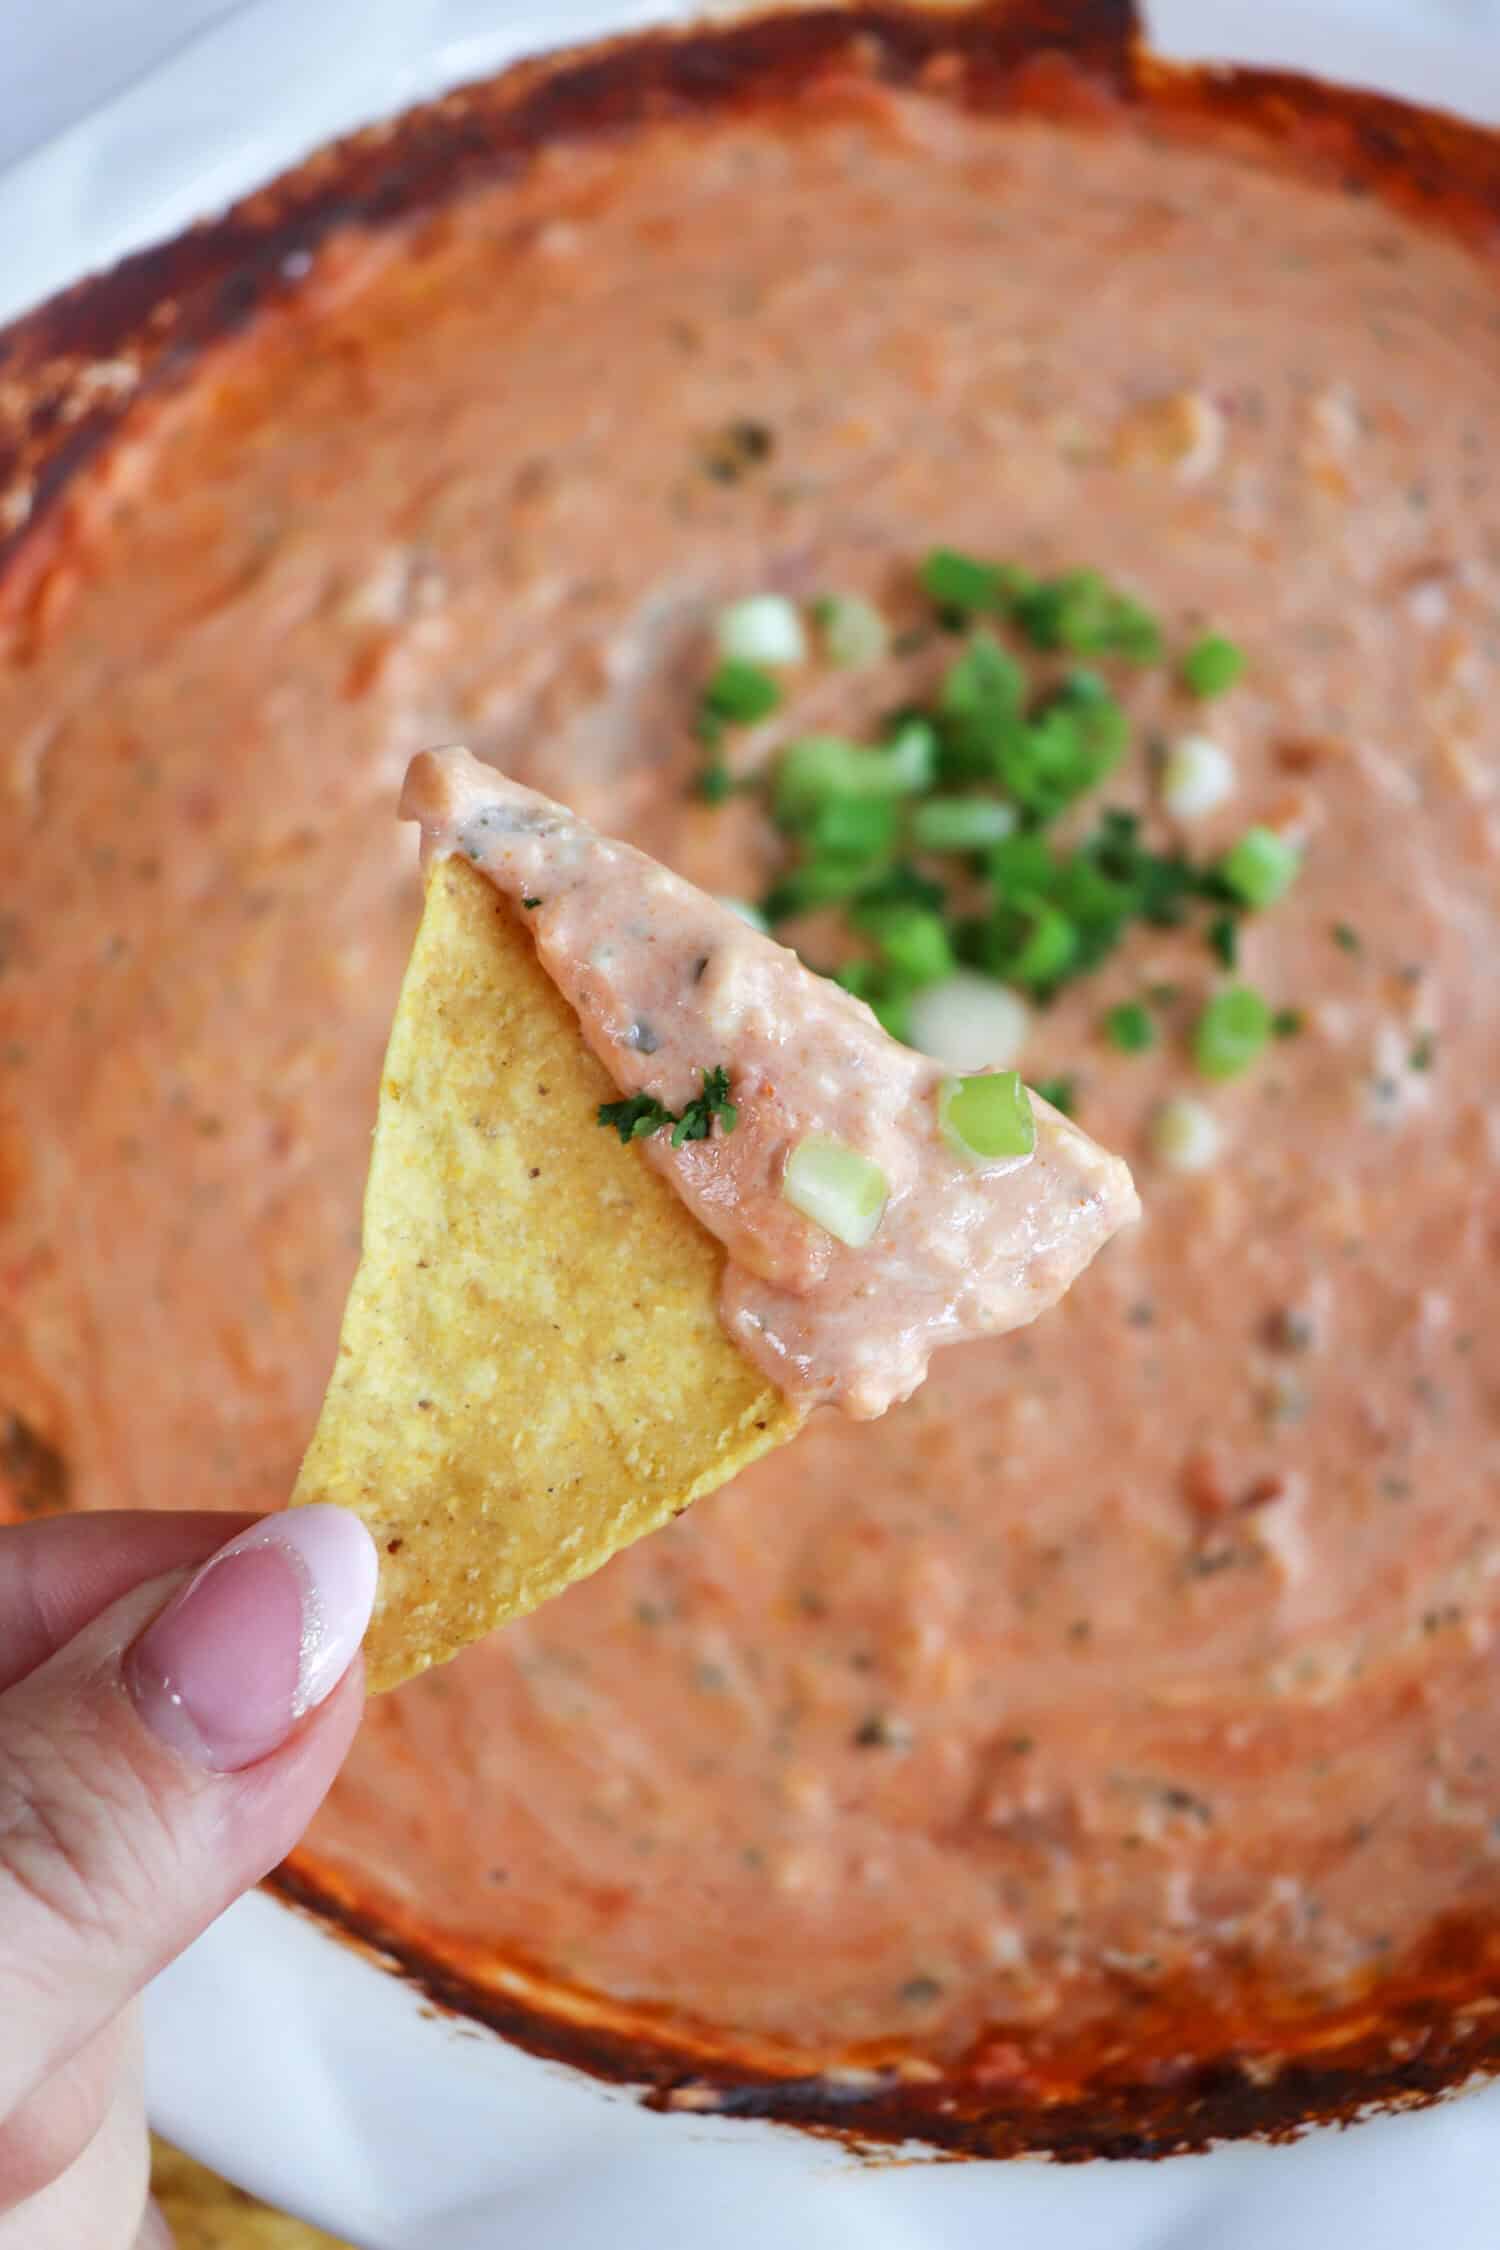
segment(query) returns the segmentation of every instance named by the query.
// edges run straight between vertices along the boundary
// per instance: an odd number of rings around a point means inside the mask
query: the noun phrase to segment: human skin
[[[377,1560],[365,1529],[342,1509],[322,1508],[264,1520],[205,1513],[113,1513],[39,1521],[0,1532],[0,2022],[0,2250],[167,2250],[172,2237],[147,2198],[148,2168],[138,1998],[146,1982],[291,1849],[331,1783],[357,1728],[364,1694],[360,1644],[373,1596]]]

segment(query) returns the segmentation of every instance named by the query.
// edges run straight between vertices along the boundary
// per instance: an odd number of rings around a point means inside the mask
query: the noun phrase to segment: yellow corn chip
[[[802,1419],[725,1336],[716,1306],[725,1253],[639,1153],[597,1122],[597,1106],[616,1091],[583,1042],[575,1015],[545,973],[516,911],[466,861],[436,863],[388,1047],[365,1204],[362,1258],[346,1309],[336,1366],[292,1503],[339,1502],[361,1514],[382,1553],[381,1581],[365,1651],[371,1687],[384,1690],[547,1599],[795,1433]]]
[[[349,2250],[347,2246],[308,2224],[278,2214],[161,2141],[152,2138],[152,2189],[175,2234],[176,2250]]]

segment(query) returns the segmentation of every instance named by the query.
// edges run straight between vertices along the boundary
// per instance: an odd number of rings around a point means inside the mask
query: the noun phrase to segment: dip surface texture
[[[677,1115],[687,1110],[710,1072],[725,1072],[734,1118],[694,1138],[660,1130],[640,1147],[729,1254],[720,1304],[725,1331],[785,1395],[806,1406],[830,1402],[858,1419],[875,1418],[918,1388],[933,1348],[1021,1327],[1057,1300],[1112,1233],[1138,1211],[1127,1168],[1041,1103],[1032,1151],[982,1164],[954,1152],[939,1126],[944,1069],[887,1037],[868,1008],[717,902],[629,846],[600,836],[562,807],[455,750],[418,757],[406,780],[402,809],[422,824],[425,851],[463,856],[527,913],[540,960],[579,1017],[583,1037],[625,1096],[648,1095]],[[877,1167],[886,1198],[869,1240],[851,1246],[792,1207],[782,1189],[790,1155],[811,1137],[832,1141]]]
[[[1072,1073],[1084,1129],[1135,1163],[1147,1213],[1036,1333],[944,1352],[924,1390],[875,1429],[825,1416],[784,1454],[556,1604],[374,1709],[313,1841],[359,1892],[477,1961],[509,1954],[617,1997],[804,2046],[890,2041],[953,2058],[989,2025],[1062,2053],[1174,1989],[1219,2001],[1258,1980],[1312,2002],[1385,1976],[1447,1912],[1500,1912],[1500,1384],[1495,1343],[1500,1161],[1500,741],[1500,298],[1477,262],[1379,206],[1161,136],[963,117],[936,99],[865,91],[790,111],[561,153],[404,236],[330,242],[295,296],[214,355],[71,500],[66,533],[0,679],[0,1494],[26,1505],[278,1505],[313,1424],[351,1271],[380,1058],[419,897],[410,839],[391,816],[412,753],[455,738],[716,893],[757,895],[774,854],[753,802],[697,803],[691,719],[712,608],[744,592],[861,589],[915,623],[909,559],[935,540],[1049,569],[1090,562],[1138,587],[1177,637],[1222,629],[1247,650],[1248,678],[1203,721],[1159,677],[1126,686],[1141,737],[1208,724],[1234,756],[1236,795],[1195,832],[1220,847],[1253,821],[1295,817],[1307,851],[1296,889],[1244,935],[1244,973],[1307,1020],[1239,1079],[1204,1088],[1176,1035],[1129,1056],[1099,1039],[1100,1012],[1163,983],[1200,1005],[1220,971],[1198,935],[1145,930],[1036,1020],[1023,1074]],[[850,674],[810,668],[770,726],[855,730],[929,685],[941,648]],[[1214,1108],[1219,1159],[1191,1177],[1151,1162],[1149,1118],[1187,1085]],[[1148,760],[1137,751],[1106,794],[1149,808]]]

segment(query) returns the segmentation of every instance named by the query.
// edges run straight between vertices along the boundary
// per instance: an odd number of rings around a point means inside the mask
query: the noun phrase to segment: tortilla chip
[[[152,2137],[152,2189],[175,2234],[176,2250],[349,2250],[349,2246],[303,2222],[277,2214],[240,2189],[234,2187],[167,2144]]]
[[[346,1309],[337,1362],[292,1504],[335,1501],[360,1513],[380,1548],[383,1569],[365,1652],[371,1688],[387,1689],[552,1596],[794,1434],[802,1417],[729,1341],[716,1309],[725,1253],[639,1153],[597,1122],[597,1107],[616,1093],[543,967],[515,909],[464,860],[436,863],[388,1047],[365,1204],[362,1259]]]

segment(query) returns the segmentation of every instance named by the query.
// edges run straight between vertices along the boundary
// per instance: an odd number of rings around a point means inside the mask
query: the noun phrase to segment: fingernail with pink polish
[[[351,1662],[369,1621],[379,1565],[373,1543],[359,1518],[338,1507],[317,1505],[273,1515],[234,1538],[202,1567],[139,1638],[125,1660],[126,1685],[143,1719],[162,1740],[192,1763],[217,1771],[236,1771],[268,1755],[286,1739],[297,1721],[329,1696]]]

